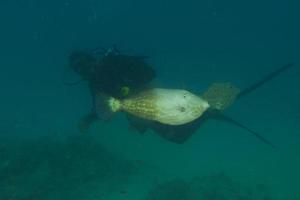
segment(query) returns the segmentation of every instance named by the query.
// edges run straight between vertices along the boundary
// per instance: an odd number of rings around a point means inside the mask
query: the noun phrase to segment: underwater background
[[[300,62],[300,12],[300,1],[258,0],[247,1],[229,0],[175,1],[157,0],[148,1],[128,0],[53,0],[49,1],[29,0],[0,0],[0,92],[0,200],[57,200],[61,199],[84,200],[180,200],[274,200],[278,199],[293,200],[300,199],[299,185],[300,173],[300,92],[299,88]],[[162,139],[151,131],[141,135],[130,129],[124,115],[118,114],[112,121],[95,123],[88,134],[80,134],[77,128],[78,120],[91,109],[91,98],[85,82],[75,86],[63,85],[63,74],[68,72],[68,56],[72,50],[88,48],[109,47],[114,44],[125,54],[149,56],[148,61],[157,70],[156,86],[170,88],[183,88],[201,94],[212,82],[229,81],[241,88],[245,88],[272,71],[288,63],[296,63],[293,67],[229,108],[226,113],[253,128],[279,147],[274,150],[243,130],[228,124],[212,120],[207,122],[184,144],[174,144]]]

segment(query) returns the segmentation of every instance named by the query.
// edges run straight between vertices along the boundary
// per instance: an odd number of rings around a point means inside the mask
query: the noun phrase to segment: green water
[[[40,1],[36,0],[1,0],[0,5],[0,92],[0,200],[217,200],[300,200],[299,186],[300,172],[300,129],[299,54],[300,50],[299,3],[291,0],[284,1],[256,0],[247,2],[232,0],[179,1],[93,0]],[[93,125],[89,133],[83,135],[77,130],[78,120],[91,109],[90,91],[85,83],[70,87],[63,84],[62,77],[67,67],[69,53],[75,49],[109,46],[117,44],[121,51],[129,54],[149,56],[149,62],[159,74],[153,84],[157,87],[182,88],[201,94],[212,82],[230,81],[241,88],[245,88],[274,70],[288,63],[296,63],[293,67],[226,110],[226,114],[254,129],[275,144],[278,148],[272,149],[244,130],[226,123],[210,120],[203,124],[192,137],[183,144],[175,144],[161,138],[150,130],[141,135],[130,128],[124,114],[118,114],[109,122],[100,121]],[[78,78],[70,74],[72,80]]]

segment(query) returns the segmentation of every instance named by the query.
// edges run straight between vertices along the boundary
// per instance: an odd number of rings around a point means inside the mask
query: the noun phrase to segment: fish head
[[[178,111],[185,119],[184,121],[190,122],[200,117],[209,107],[209,105],[207,101],[200,97],[188,91],[183,91],[180,93],[178,93],[178,97],[177,104],[176,108]]]
[[[171,90],[166,101],[160,102],[160,108],[162,121],[167,124],[174,125],[180,125],[188,123],[200,117],[209,107],[209,105],[207,101],[196,95],[188,91],[184,90]]]

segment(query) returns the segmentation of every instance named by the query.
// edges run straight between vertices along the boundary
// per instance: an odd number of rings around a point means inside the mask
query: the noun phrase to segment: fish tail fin
[[[121,101],[115,98],[102,93],[98,93],[97,95],[96,93],[95,109],[97,114],[99,118],[104,120],[108,120],[117,112],[121,110]]]
[[[234,103],[234,102],[240,91],[240,89],[236,87],[232,84],[228,82],[221,82],[219,83],[213,83],[208,89],[202,96],[209,104],[211,108],[218,110],[224,110]]]

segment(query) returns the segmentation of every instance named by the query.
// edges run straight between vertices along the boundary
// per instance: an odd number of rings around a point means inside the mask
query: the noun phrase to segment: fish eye
[[[186,107],[180,106],[179,109],[180,112],[185,112],[186,109],[184,108]]]

